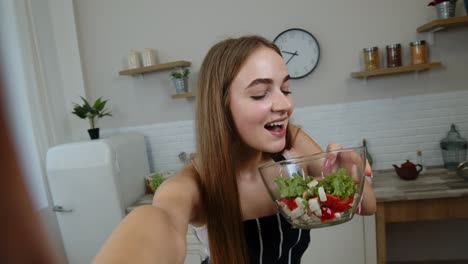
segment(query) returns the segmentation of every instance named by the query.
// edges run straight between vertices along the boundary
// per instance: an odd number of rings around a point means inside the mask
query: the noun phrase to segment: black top
[[[244,229],[248,250],[250,264],[297,264],[301,263],[301,258],[308,246],[310,241],[310,230],[306,229],[294,229],[280,213],[255,219],[244,221]],[[202,262],[202,264],[210,264],[209,257]]]
[[[304,229],[296,229],[292,227],[282,215],[278,214],[245,221],[244,224],[245,235],[250,259],[250,264],[268,264],[272,263],[283,264],[296,264],[300,263],[301,258],[308,246],[310,241],[310,230]]]

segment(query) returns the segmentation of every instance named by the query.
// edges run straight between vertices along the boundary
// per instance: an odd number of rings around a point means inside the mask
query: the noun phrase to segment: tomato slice
[[[287,205],[287,207],[291,210],[293,210],[298,207],[296,203],[293,198],[281,198],[277,200]]]
[[[322,214],[321,218],[321,222],[325,222],[323,221],[334,219],[335,217],[334,213],[332,209],[327,207],[322,207],[321,210]]]
[[[329,208],[335,212],[341,212],[346,211],[346,210],[351,208],[350,203],[352,203],[354,198],[354,196],[352,195],[345,199],[341,199],[341,197],[336,196],[328,194],[326,194],[327,200],[328,201],[323,202],[323,205]]]

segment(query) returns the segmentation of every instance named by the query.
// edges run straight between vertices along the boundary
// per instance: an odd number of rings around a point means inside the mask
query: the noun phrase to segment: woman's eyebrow
[[[273,80],[269,78],[259,78],[254,80],[245,88],[247,89],[251,87],[255,86],[259,84],[272,84],[273,82]],[[288,75],[284,77],[283,82],[283,83],[289,80],[290,78],[290,76]]]
[[[273,80],[268,78],[259,78],[254,80],[245,88],[247,89],[251,87],[255,86],[259,84],[272,84],[273,82]]]

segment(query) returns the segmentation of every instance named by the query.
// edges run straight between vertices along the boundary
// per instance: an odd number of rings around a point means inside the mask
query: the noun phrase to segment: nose
[[[290,96],[289,95],[285,95],[282,91],[277,91],[279,92],[276,92],[272,102],[272,111],[275,112],[279,111],[283,111],[287,112],[291,110],[292,106],[292,100]]]

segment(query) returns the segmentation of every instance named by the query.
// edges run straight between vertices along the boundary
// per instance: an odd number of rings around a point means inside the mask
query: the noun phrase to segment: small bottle
[[[365,48],[363,49],[364,65],[366,71],[374,70],[379,69],[379,58],[378,47],[372,47],[370,48]]]
[[[420,173],[421,174],[425,173],[426,169],[426,167],[424,163],[424,158],[423,160],[422,152],[421,150],[417,150],[417,164],[420,164],[422,167],[422,169]]]

